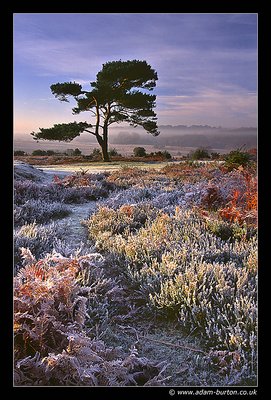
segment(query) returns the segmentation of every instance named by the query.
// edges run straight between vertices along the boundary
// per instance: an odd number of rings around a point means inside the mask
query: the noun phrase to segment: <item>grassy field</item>
[[[15,164],[14,229],[15,268],[14,273],[14,314],[15,386],[195,386],[255,386],[257,382],[257,171],[255,163],[231,168],[219,162],[197,163],[181,162],[151,163],[112,162],[106,163],[63,165],[39,165],[35,167],[19,163]],[[66,174],[55,177],[59,171]]]

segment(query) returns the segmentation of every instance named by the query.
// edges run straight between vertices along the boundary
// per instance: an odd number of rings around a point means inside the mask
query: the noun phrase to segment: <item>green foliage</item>
[[[220,155],[218,152],[211,152],[211,154],[210,155],[212,160],[215,160],[219,159]]]
[[[52,94],[53,94],[61,101],[69,102],[68,101],[67,96],[72,96],[76,97],[82,94],[82,86],[79,84],[75,82],[65,82],[63,83],[52,84],[50,87]]]
[[[142,126],[143,129],[155,136],[159,134],[157,126],[157,119],[154,111],[156,96],[145,92],[150,91],[156,86],[157,74],[146,61],[132,60],[126,61],[114,61],[103,64],[102,70],[98,72],[96,81],[91,83],[91,91],[82,90],[82,86],[75,82],[70,82],[58,83],[51,85],[51,92],[61,101],[67,102],[70,95],[77,102],[77,106],[72,110],[75,115],[85,111],[91,111],[95,118],[95,126],[93,130],[88,130],[93,126],[85,122],[64,124],[56,124],[51,128],[40,128],[40,132],[32,132],[31,134],[35,140],[48,140],[71,141],[85,130],[95,136],[101,148],[104,161],[109,161],[108,148],[108,127],[114,123],[127,122],[132,126]]]
[[[90,154],[91,159],[95,160],[96,161],[102,160],[102,153],[100,149],[96,148],[94,148]]]
[[[32,153],[33,156],[43,156],[47,155],[47,151],[38,149],[36,151],[35,149]]]
[[[197,160],[208,159],[210,158],[209,151],[207,149],[203,148],[198,148],[190,154],[190,158],[193,160]]]
[[[33,139],[37,141],[42,140],[47,140],[62,141],[69,142],[78,136],[88,128],[92,126],[92,125],[85,122],[71,122],[73,123],[61,124],[56,124],[51,128],[38,128],[41,129],[37,132],[32,132]]]
[[[114,157],[121,156],[121,154],[117,151],[118,150],[114,148],[110,148],[108,152],[108,153],[110,157]]]
[[[245,152],[240,149],[237,149],[230,152],[230,153],[225,156],[225,161],[224,166],[228,169],[230,170],[235,169],[241,166],[245,167],[249,165],[250,163],[250,154],[247,152]]]
[[[247,227],[245,224],[241,226],[237,223],[230,223],[226,221],[213,219],[211,219],[206,221],[206,226],[208,230],[223,240],[229,240],[231,241],[248,239],[252,237],[252,236],[256,234],[256,230],[251,227]]]
[[[33,156],[51,156],[56,154],[57,153],[53,150],[44,150],[36,149],[38,150],[34,150],[32,153]]]
[[[135,147],[133,150],[134,156],[137,157],[145,157],[146,155],[146,151],[144,147]]]
[[[165,149],[162,153],[163,157],[168,160],[172,158],[171,154],[166,150]]]
[[[81,150],[78,148],[77,148],[73,151],[73,155],[76,156],[78,156],[82,154]]]

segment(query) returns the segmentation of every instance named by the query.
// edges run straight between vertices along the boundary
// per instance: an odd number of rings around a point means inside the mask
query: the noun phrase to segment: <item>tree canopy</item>
[[[76,106],[72,110],[73,114],[78,114],[82,112],[90,112],[94,122],[93,124],[85,122],[74,122],[66,124],[56,124],[50,128],[42,128],[37,132],[32,132],[31,134],[35,140],[47,140],[70,141],[85,131],[95,136],[98,142],[101,147],[104,161],[109,161],[108,150],[108,127],[114,123],[128,122],[132,127],[141,126],[147,132],[155,136],[159,135],[156,114],[153,109],[155,108],[156,95],[147,93],[154,89],[158,80],[157,73],[146,61],[133,60],[123,61],[110,61],[104,64],[102,70],[97,73],[95,82],[90,82],[91,90],[89,91],[83,90],[82,85],[75,82],[68,82],[52,84],[50,88],[55,97],[61,101],[68,102],[71,96],[76,102]]]

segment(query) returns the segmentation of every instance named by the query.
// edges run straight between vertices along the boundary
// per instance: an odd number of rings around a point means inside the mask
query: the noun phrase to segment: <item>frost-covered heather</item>
[[[153,170],[148,171],[128,168],[111,174],[108,179],[118,183],[123,190],[118,192],[116,191],[107,199],[101,202],[101,204],[116,209],[125,204],[132,204],[142,202],[148,202],[156,207],[163,208],[167,207],[166,212],[172,211],[172,206],[178,205],[182,207],[200,206],[209,210],[216,210],[224,207],[231,199],[235,190],[238,190],[240,199],[244,200],[244,196],[248,188],[247,181],[243,170],[235,170],[226,173],[216,169],[204,166],[199,168],[182,165],[174,165],[166,167],[159,171]],[[254,179],[252,174],[250,179]]]
[[[135,333],[138,321],[153,324],[161,323],[166,333],[169,322],[180,327],[180,334],[201,340],[203,351],[198,359],[197,353],[190,360],[189,370],[183,379],[184,383],[222,382],[227,385],[247,385],[256,383],[257,367],[257,228],[255,223],[257,184],[255,171],[241,168],[229,171],[214,164],[181,163],[168,166],[159,170],[143,170],[136,168],[125,168],[112,173],[88,174],[84,171],[49,183],[31,169],[35,182],[30,181],[29,168],[22,172],[23,179],[15,180],[15,224],[25,224],[15,229],[15,286],[16,290],[15,311],[15,381],[17,385],[106,385],[164,385],[160,365],[143,357],[139,357],[134,350],[128,354],[97,339],[106,337],[115,330],[117,345],[122,344],[123,337],[119,337],[121,324],[128,321]],[[94,213],[82,222],[89,234],[89,240],[85,240],[78,249],[80,226],[76,221],[78,206],[68,206],[74,212],[70,221],[43,225],[38,224],[39,219],[47,223],[50,212],[58,218],[68,204],[86,202],[90,200],[97,200],[91,209]],[[85,208],[80,205],[80,218],[84,218]],[[217,376],[217,380],[212,378],[208,381],[210,373]]]
[[[36,168],[26,163],[18,161],[15,161],[14,166],[14,179],[15,181],[19,180],[22,181],[29,180],[39,182],[45,179],[45,175],[43,172]]]
[[[87,201],[96,200],[100,198],[107,197],[113,188],[113,186],[102,180],[98,180],[90,186],[73,187],[65,186],[54,183],[44,185],[29,181],[16,181],[14,184],[14,201],[16,205],[24,204],[28,200],[35,200],[42,199],[48,202],[77,203],[83,203]]]
[[[90,237],[100,251],[110,252],[119,266],[119,270],[125,277],[126,283],[148,307],[153,308],[162,316],[178,318],[182,327],[191,332],[196,332],[204,338],[208,346],[215,349],[237,351],[240,358],[240,368],[244,368],[244,379],[248,374],[247,365],[252,376],[255,376],[257,325],[257,239],[255,234],[250,237],[233,230],[229,240],[224,240],[212,231],[204,219],[189,210],[176,209],[175,215],[169,215],[150,207],[145,210],[143,223],[136,225],[134,216],[141,212],[143,205],[124,205],[118,210],[101,208],[86,222]]]
[[[122,354],[118,348],[108,347],[103,341],[91,337],[86,333],[85,324],[87,319],[95,330],[95,323],[88,314],[87,303],[93,303],[94,298],[100,295],[100,300],[107,296],[110,301],[118,291],[113,281],[103,279],[100,273],[95,276],[95,271],[99,271],[100,261],[97,262],[97,254],[68,259],[54,253],[37,262],[28,251],[29,263],[19,271],[14,280],[14,337],[15,363],[14,380],[16,386],[140,386],[163,385],[164,379],[162,366],[144,357],[138,357],[136,350],[132,348],[129,354]],[[84,279],[84,284],[80,284],[80,274]],[[94,285],[98,281],[98,288],[96,293]]]
[[[168,187],[162,188],[154,186],[152,187],[138,188],[134,187],[115,192],[107,199],[99,201],[98,205],[109,207],[115,209],[115,210],[126,204],[136,204],[140,203],[148,204],[154,207],[162,209],[169,213],[175,211],[175,206],[190,207],[193,205],[202,205],[203,201],[208,194],[207,185],[206,181],[193,184],[185,184],[181,185],[177,188]],[[224,200],[221,204],[226,204]]]
[[[15,229],[14,234],[14,259],[15,273],[23,264],[23,259],[21,255],[21,248],[28,248],[36,259],[43,257],[46,253],[50,253],[54,249],[58,247],[59,240],[64,247],[65,239],[65,234],[67,226],[60,227],[54,222],[50,224],[44,225],[40,225],[35,222],[31,223],[25,224],[19,228]]]
[[[61,203],[57,202],[49,202],[39,199],[37,200],[27,200],[24,204],[19,206],[15,205],[14,210],[14,222],[15,226],[22,225],[28,223],[34,222],[41,223],[46,223],[50,220],[56,219],[63,218],[70,214],[69,208],[65,205]]]
[[[154,185],[158,187],[176,187],[180,184],[187,183],[195,183],[204,180],[209,180],[217,175],[217,168],[214,168],[214,165],[202,164],[194,164],[182,163],[177,164],[175,163],[164,167],[159,170],[154,168],[146,170],[137,168],[125,167],[117,171],[111,173],[106,181],[113,182],[118,186],[123,188],[134,187],[153,187]]]

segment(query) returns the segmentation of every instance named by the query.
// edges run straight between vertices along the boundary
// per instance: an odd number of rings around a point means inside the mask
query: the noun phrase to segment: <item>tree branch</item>
[[[85,131],[94,135],[95,137],[96,135],[96,133],[88,130],[86,128]]]

